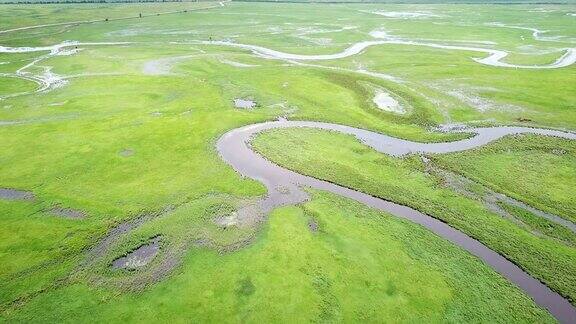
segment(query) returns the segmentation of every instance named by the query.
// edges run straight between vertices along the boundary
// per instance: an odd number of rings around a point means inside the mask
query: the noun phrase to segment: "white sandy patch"
[[[399,114],[403,114],[406,112],[403,106],[394,98],[387,92],[380,89],[377,89],[374,96],[372,100],[375,105],[380,109],[386,111]]]
[[[63,77],[52,72],[52,67],[44,67],[44,72],[40,77],[45,83],[49,85],[47,90],[50,89],[54,89],[59,88],[67,84],[67,82]]]
[[[377,29],[375,30],[371,30],[373,31],[369,32],[369,35],[374,38],[385,39],[389,39],[394,38],[388,32],[382,29]]]

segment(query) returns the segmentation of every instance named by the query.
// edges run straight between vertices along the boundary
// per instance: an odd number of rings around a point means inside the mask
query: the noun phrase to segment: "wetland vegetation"
[[[576,202],[576,4],[522,4],[510,6],[479,4],[385,4],[255,3],[209,2],[0,5],[0,322],[10,322],[359,322],[570,322],[576,312]],[[387,154],[343,132],[307,127],[271,128],[242,140],[248,151],[218,151],[223,140],[241,134],[233,131],[276,120],[311,121],[351,127],[390,136],[390,148],[396,139],[435,144],[474,138],[474,128],[510,126],[557,130],[560,137],[526,134],[510,135],[460,151],[426,152],[415,150],[406,155]],[[449,225],[455,232],[496,253],[562,303],[552,308],[498,269],[448,237],[388,211],[372,208],[350,195],[339,195],[321,188],[277,181],[271,165],[412,209]],[[254,151],[269,160],[265,179],[231,161],[255,166]]]

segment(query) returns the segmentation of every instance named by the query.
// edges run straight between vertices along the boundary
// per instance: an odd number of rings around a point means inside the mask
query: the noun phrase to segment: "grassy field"
[[[476,150],[458,154],[441,156],[434,158],[442,165],[474,179],[510,196],[518,198],[542,210],[546,210],[576,222],[576,198],[571,193],[571,188],[576,187],[576,146],[573,141],[556,139],[552,140],[533,136],[527,138],[523,136],[518,138],[508,138],[493,145]]]
[[[402,45],[380,45],[343,59],[305,62],[314,66],[263,58],[243,49],[200,42],[211,40],[230,40],[297,54],[327,54],[339,52],[356,42],[374,39],[374,32],[384,32],[403,39],[508,50],[506,62],[516,64],[549,64],[576,41],[576,5],[522,5],[505,7],[487,5],[297,4],[185,2],[149,4],[1,5],[0,16],[0,47],[50,46],[68,41],[80,41],[67,52],[44,51],[0,54],[0,187],[33,192],[34,200],[0,200],[0,322],[130,321],[186,320],[235,322],[308,321],[553,322],[553,318],[507,281],[473,257],[426,230],[327,193],[315,192],[306,204],[278,209],[257,226],[220,228],[213,220],[231,213],[266,193],[262,184],[242,177],[220,159],[215,148],[216,139],[232,128],[282,117],[346,124],[412,140],[435,142],[463,137],[434,130],[439,124],[520,125],[576,130],[576,67],[543,70],[509,69],[479,64],[472,59],[485,57],[484,53]],[[297,129],[272,132],[257,138],[256,147],[279,164],[411,206],[445,221],[489,245],[568,298],[576,301],[576,252],[573,235],[512,208],[510,212],[541,236],[493,213],[480,203],[442,186],[417,158],[397,159],[374,153],[353,139],[339,134]],[[433,163],[540,209],[574,220],[575,151],[573,142],[532,137],[508,138],[475,151],[432,157]],[[111,262],[159,236],[161,253],[147,266],[134,271],[112,270]],[[408,110],[404,115],[382,111],[372,102],[376,88],[392,93]],[[99,253],[92,250],[113,228],[132,222],[136,224]],[[82,211],[84,218],[71,219],[55,215],[54,206]],[[377,12],[425,13],[425,18],[390,18]],[[232,101],[238,98],[255,100],[255,109],[236,109]],[[59,80],[44,91],[30,79]],[[534,39],[532,31],[513,27],[539,28],[547,40]],[[58,24],[9,32],[13,28]],[[312,219],[318,226],[318,232],[309,230]]]
[[[415,225],[369,209],[361,205],[324,193],[315,193],[313,201],[299,207],[287,207],[275,211],[252,245],[237,252],[222,254],[203,248],[189,250],[179,271],[166,280],[143,292],[126,292],[119,294],[112,287],[95,289],[81,280],[49,291],[32,300],[23,307],[4,312],[5,320],[21,322],[59,321],[66,318],[78,321],[153,321],[159,318],[181,321],[191,318],[200,321],[220,322],[303,321],[404,321],[426,320],[432,322],[463,322],[481,318],[490,321],[552,322],[551,318],[504,280],[472,257]],[[319,224],[317,232],[310,231],[308,223],[313,220]],[[188,214],[188,225],[194,222],[195,215]],[[477,298],[480,296],[498,296],[498,298]]]
[[[552,237],[539,237],[494,213],[490,212],[478,201],[465,197],[444,186],[441,179],[428,172],[419,157],[404,159],[392,158],[369,149],[352,137],[323,131],[299,129],[288,129],[271,131],[256,138],[254,142],[255,148],[273,161],[298,172],[356,189],[369,194],[410,206],[442,220],[480,240],[509,258],[546,283],[572,300],[576,300],[576,276],[576,251],[574,247],[558,241]],[[531,164],[534,177],[539,178],[538,170],[552,170],[553,165],[539,161]],[[555,186],[568,186],[573,178],[556,178]],[[576,236],[573,232],[569,234],[572,241]],[[334,143],[338,143],[338,150],[334,150]],[[490,168],[488,162],[485,167]],[[476,164],[482,163],[476,160]]]

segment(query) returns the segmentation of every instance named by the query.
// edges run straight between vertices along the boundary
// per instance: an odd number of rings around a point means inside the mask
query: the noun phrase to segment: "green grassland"
[[[508,321],[549,322],[553,320],[508,283],[471,256],[419,227],[330,194],[317,192],[312,201],[299,207],[287,207],[275,211],[252,245],[234,253],[219,254],[212,250],[199,248],[189,251],[179,271],[166,280],[143,292],[126,292],[119,294],[112,288],[95,289],[81,280],[40,295],[21,308],[5,312],[5,320],[30,322],[59,321],[72,318],[76,321],[153,321],[159,318],[181,321],[191,318],[200,321],[220,322],[303,321],[400,321],[461,322],[480,318],[490,321]],[[197,216],[188,210],[185,224],[190,225],[198,221]],[[311,232],[307,226],[311,218],[320,224],[318,232]],[[500,296],[496,298],[478,298],[478,296]]]
[[[573,141],[557,139],[552,140],[534,136],[526,137],[522,136],[518,138],[508,138],[486,147],[463,153],[434,157],[437,161],[446,167],[456,171],[510,196],[519,198],[540,209],[545,210],[574,221],[576,216],[576,198],[571,191],[576,185],[576,147]]]
[[[33,82],[21,79],[14,78],[10,77],[0,77],[0,96],[13,94],[18,93],[24,93],[32,90],[36,88],[36,86]]]
[[[178,12],[203,8],[212,7],[216,3],[208,1],[208,2],[141,3],[135,4],[95,3],[80,5],[57,4],[28,6],[24,5],[3,5],[0,14],[3,29],[8,29],[39,25],[54,24],[83,21],[86,20],[97,20],[129,18],[135,18],[142,14],[145,16],[150,15],[155,15],[159,13]],[[24,35],[20,35],[28,38],[34,38],[38,32],[31,30]],[[41,31],[59,32],[61,27],[50,27]]]
[[[288,129],[268,132],[256,138],[254,145],[257,150],[275,162],[298,172],[356,189],[366,193],[412,207],[440,219],[480,240],[521,266],[532,274],[572,300],[576,299],[575,282],[576,249],[551,237],[538,237],[508,220],[487,210],[480,202],[460,195],[450,189],[443,186],[441,180],[426,171],[425,167],[417,156],[407,159],[392,158],[369,149],[352,137],[324,131],[305,129]],[[532,170],[524,168],[524,174],[531,174],[533,178],[541,178],[540,172],[553,168],[553,164],[546,164],[545,160],[530,163]],[[574,181],[574,177],[556,179],[555,186],[569,186],[570,181]],[[334,151],[334,143],[338,143],[338,149]],[[569,233],[570,237],[574,239],[574,233]],[[475,164],[483,164],[476,159]],[[484,167],[491,168],[488,162]]]
[[[127,43],[111,45],[80,45],[77,54],[49,56],[25,71],[41,76],[44,66],[67,81],[59,87],[37,94],[34,82],[12,77],[18,70],[48,52],[0,54],[0,187],[32,191],[36,200],[0,202],[0,322],[179,321],[260,322],[264,321],[549,322],[554,320],[520,291],[475,258],[420,227],[327,193],[313,192],[309,203],[276,210],[258,226],[221,229],[213,218],[230,213],[266,193],[261,183],[243,178],[219,158],[215,142],[227,130],[284,116],[294,119],[323,121],[360,127],[403,138],[428,142],[452,140],[464,136],[437,132],[433,127],[446,122],[486,125],[515,124],[576,130],[576,87],[574,67],[545,70],[506,69],[478,64],[471,59],[485,54],[401,45],[376,46],[345,59],[313,62],[314,67],[261,58],[243,49],[197,43],[208,40],[233,40],[291,53],[323,54],[340,52],[355,42],[372,39],[369,32],[382,29],[395,36],[452,45],[471,44],[511,51],[505,61],[516,64],[547,64],[557,59],[576,37],[575,5],[519,5],[505,8],[486,5],[315,4],[201,3],[47,5],[1,5],[0,31],[27,26],[110,18],[107,22],[55,26],[0,33],[0,47],[49,46],[66,41]],[[435,216],[481,240],[568,298],[576,301],[576,253],[573,234],[549,227],[518,211],[518,218],[545,233],[542,237],[494,214],[479,203],[441,186],[417,158],[395,159],[371,151],[352,138],[337,134],[299,129],[270,132],[257,138],[255,145],[267,157],[287,167],[409,205]],[[573,142],[520,136],[473,151],[434,157],[432,162],[538,208],[573,220],[575,205],[571,192],[575,177]],[[161,254],[146,268],[133,271],[112,270],[110,262],[157,236],[161,236]],[[411,109],[405,116],[384,112],[371,103],[375,87],[392,92]],[[146,221],[119,238],[102,256],[92,258],[89,250],[119,224],[141,219]],[[427,19],[388,19],[371,11],[431,12],[439,16]],[[534,40],[531,31],[485,25],[494,22],[546,30],[545,36],[562,36],[551,42]],[[65,219],[48,212],[54,204],[80,210],[88,216],[83,219]],[[155,75],[146,72],[146,66],[177,57],[169,71]],[[258,102],[255,110],[234,109],[234,98],[250,98]],[[354,72],[359,68],[395,76],[400,82]],[[319,223],[319,232],[311,232],[307,224],[312,218]],[[169,260],[175,260],[165,273],[157,274]],[[187,10],[166,16],[155,13]]]

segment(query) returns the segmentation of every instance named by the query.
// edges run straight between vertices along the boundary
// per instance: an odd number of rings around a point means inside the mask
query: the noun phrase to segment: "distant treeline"
[[[358,0],[232,0],[239,2],[260,2],[283,3],[313,3],[342,4],[349,3],[353,4],[370,3],[395,4],[524,4],[547,5],[556,5],[575,4],[576,0],[569,0],[563,1],[553,0],[549,1],[541,0],[447,0]],[[207,2],[212,0],[7,0],[9,1],[0,0],[0,4],[83,4],[106,3],[158,3],[181,2]]]
[[[175,2],[200,2],[198,1],[206,2],[210,0],[28,0],[4,1],[0,0],[0,4],[82,4],[105,3],[152,3]]]
[[[575,0],[558,1],[558,0],[545,1],[539,0],[460,0],[402,0],[324,0],[231,0],[235,2],[261,2],[284,3],[311,3],[334,4],[363,4],[361,3],[370,4],[378,3],[385,4],[524,4],[547,5],[555,5],[576,4]]]

